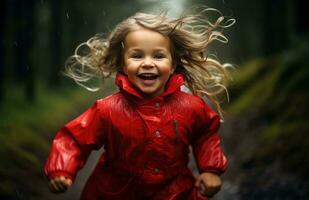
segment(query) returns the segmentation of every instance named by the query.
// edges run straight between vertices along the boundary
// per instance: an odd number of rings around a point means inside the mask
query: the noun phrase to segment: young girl
[[[115,83],[119,88],[119,92],[103,99],[97,100],[91,107],[78,117],[67,124],[58,132],[53,142],[50,154],[45,167],[45,172],[48,178],[51,191],[56,192],[63,192],[72,184],[78,170],[83,167],[90,152],[104,146],[104,151],[94,171],[87,182],[81,197],[84,200],[102,199],[107,200],[180,200],[207,199],[220,190],[221,184],[220,174],[224,172],[227,166],[227,161],[220,147],[220,139],[217,131],[220,124],[220,117],[201,99],[206,95],[217,107],[220,112],[218,96],[221,92],[226,90],[228,75],[226,70],[227,64],[220,64],[217,60],[206,57],[206,51],[209,44],[215,40],[226,42],[226,38],[216,29],[230,26],[234,21],[228,20],[226,24],[222,25],[223,17],[219,17],[214,25],[205,19],[205,10],[199,14],[186,16],[176,19],[168,19],[165,14],[157,15],[138,13],[119,24],[106,40],[98,36],[92,38],[78,48],[67,64],[68,73],[77,83],[82,84],[98,73],[104,78],[116,73]],[[192,146],[200,175],[195,179],[188,167],[188,157],[190,144]],[[83,56],[78,53],[84,45],[88,46],[88,50]],[[186,93],[179,89],[185,84],[192,94]]]

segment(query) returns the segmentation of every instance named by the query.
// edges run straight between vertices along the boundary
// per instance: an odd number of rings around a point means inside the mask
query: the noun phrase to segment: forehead
[[[163,35],[159,33],[158,32],[143,28],[142,28],[129,32],[125,38],[125,45],[126,49],[135,48],[147,48],[145,49],[154,48],[160,48],[168,50],[170,50],[170,39],[166,36]]]

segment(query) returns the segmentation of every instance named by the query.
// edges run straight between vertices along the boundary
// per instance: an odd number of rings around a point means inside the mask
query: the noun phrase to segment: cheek
[[[124,57],[123,58],[121,61],[121,67],[122,65],[121,70],[126,74],[128,74],[129,69],[128,68],[129,64],[127,59]]]
[[[173,61],[172,60],[173,59],[168,60],[168,62],[164,65],[167,66],[165,70],[168,74],[173,74],[175,70],[175,66]]]
[[[165,67],[161,69],[161,71],[164,75],[168,76],[174,73],[175,69],[176,68],[172,66],[171,63],[167,63],[167,65],[165,65],[169,67],[166,67]]]
[[[132,67],[128,66],[124,66],[123,68],[123,72],[127,75],[128,78],[131,82],[135,80],[136,76],[135,78],[136,73],[136,69]]]
[[[128,75],[127,68],[124,64],[123,66],[122,68],[122,72],[123,72],[127,75]]]
[[[128,62],[124,61],[122,67],[123,72],[127,75],[130,75],[128,74],[132,73],[133,70],[131,64]]]

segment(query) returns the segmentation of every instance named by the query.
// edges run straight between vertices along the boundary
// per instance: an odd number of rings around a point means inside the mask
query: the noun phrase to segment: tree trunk
[[[290,46],[289,41],[288,32],[287,28],[288,28],[286,11],[287,12],[288,11],[286,7],[286,3],[279,0],[275,0],[271,1],[263,1],[263,9],[265,13],[264,16],[263,23],[264,21],[263,30],[263,38],[262,36],[264,46],[263,47],[263,51],[265,56],[274,55],[272,54],[282,53],[282,49],[283,50]]]
[[[62,19],[61,21],[62,12],[61,1],[59,0],[54,0],[52,1],[51,2],[51,32],[51,37],[50,35],[51,41],[51,63],[50,68],[51,66],[50,73],[51,71],[49,78],[49,86],[54,87],[59,87],[60,83],[60,72],[63,65],[62,60],[62,45],[61,47],[62,39]]]
[[[308,34],[309,24],[309,16],[308,7],[304,5],[306,5],[306,4],[305,0],[299,0],[295,2],[296,6],[296,11],[295,11],[297,16],[296,19],[295,24],[296,24],[295,26],[297,34]]]
[[[33,50],[34,45],[35,21],[35,16],[34,12],[35,0],[30,0],[26,2],[21,0],[18,2],[19,10],[19,17],[18,19],[19,23],[18,36],[19,44],[17,50],[17,57],[18,63],[17,61],[18,67],[17,65],[19,79],[26,85],[24,85],[25,89],[24,92],[26,100],[30,102],[34,102],[36,98],[35,85],[35,74],[36,70],[35,70]]]
[[[4,89],[4,82],[5,80],[4,71],[5,61],[4,63],[5,57],[5,51],[4,38],[5,32],[6,14],[6,8],[5,10],[6,5],[6,1],[1,1],[0,6],[0,18],[1,16],[0,26],[0,62],[1,60],[0,65],[0,103],[3,101],[5,92]]]

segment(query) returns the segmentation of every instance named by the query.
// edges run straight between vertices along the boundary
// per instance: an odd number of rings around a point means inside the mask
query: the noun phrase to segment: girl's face
[[[140,28],[140,29],[130,32],[126,35],[124,42],[124,61],[123,72],[127,75],[129,80],[144,96],[149,97],[154,97],[159,95],[164,92],[165,86],[170,76],[175,70],[172,59],[170,39],[157,32],[148,29]]]

